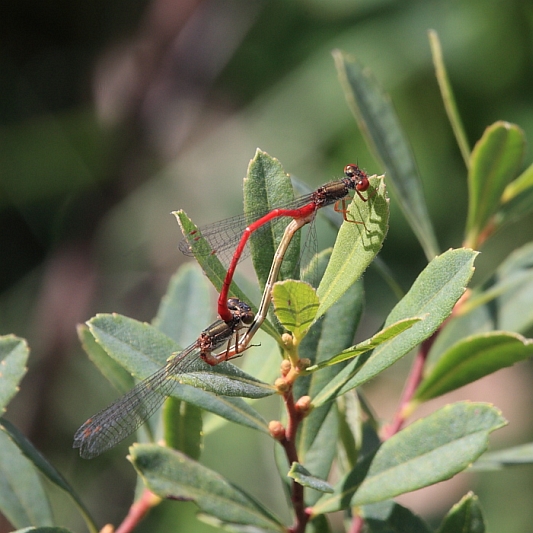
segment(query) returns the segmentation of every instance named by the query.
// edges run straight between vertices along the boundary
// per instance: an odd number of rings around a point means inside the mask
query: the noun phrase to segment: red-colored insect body
[[[212,252],[220,258],[229,250],[233,251],[219,297],[218,304],[218,312],[221,320],[231,320],[231,314],[226,305],[230,287],[237,265],[243,258],[246,245],[250,236],[255,232],[272,222],[283,217],[291,218],[297,220],[309,217],[322,207],[334,204],[336,210],[342,212],[346,220],[346,202],[352,190],[366,203],[367,199],[360,193],[369,189],[369,180],[367,174],[355,164],[348,164],[344,169],[345,175],[342,179],[330,182],[320,187],[313,192],[293,200],[286,205],[268,211],[255,214],[255,221],[247,225],[245,215],[234,217],[227,220],[210,225],[200,230],[201,235],[209,242]],[[187,254],[192,253],[188,242],[200,240],[200,236],[196,236],[196,230],[189,235],[188,240],[182,241],[179,246],[180,250]]]
[[[127,393],[108,407],[87,420],[76,432],[73,446],[80,449],[80,455],[87,459],[95,457],[118,443],[136,430],[152,415],[173,392],[178,385],[180,376],[194,368],[200,358],[212,366],[227,360],[244,351],[239,349],[241,330],[247,330],[254,321],[254,314],[249,306],[233,297],[227,303],[227,307],[231,314],[231,321],[217,321],[202,332],[196,341],[180,353],[173,354],[161,368],[144,380],[140,382]],[[212,352],[224,348],[220,353],[216,354]]]
[[[226,302],[230,287],[236,267],[240,260],[247,242],[251,234],[265,224],[279,217],[290,217],[296,220],[307,218],[314,214],[319,209],[328,205],[335,204],[335,209],[342,201],[344,218],[346,219],[345,199],[349,196],[350,190],[354,190],[363,201],[368,201],[360,193],[367,190],[370,184],[367,174],[356,165],[350,164],[344,168],[345,178],[325,184],[312,193],[310,198],[305,196],[307,203],[295,208],[278,208],[274,209],[248,226],[244,231],[231,261],[223,283],[218,302],[218,314],[224,321],[230,312],[226,307]]]

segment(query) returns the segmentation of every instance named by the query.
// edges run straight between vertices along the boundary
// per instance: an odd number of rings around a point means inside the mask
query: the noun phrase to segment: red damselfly
[[[189,235],[179,245],[180,250],[187,255],[192,255],[191,243],[203,237],[209,244],[214,253],[221,257],[225,252],[234,250],[221,290],[218,301],[218,314],[222,320],[231,320],[231,312],[228,308],[226,303],[230,287],[237,265],[243,257],[245,248],[249,238],[255,231],[276,219],[283,217],[288,217],[297,220],[315,216],[317,210],[325,206],[335,204],[335,210],[346,214],[346,201],[351,191],[355,191],[362,201],[368,201],[361,193],[369,189],[369,180],[367,174],[354,164],[345,166],[344,172],[345,176],[341,179],[327,183],[309,194],[295,199],[287,204],[266,212],[254,213],[252,217],[255,221],[247,225],[245,215],[240,215],[205,227]]]
[[[75,433],[73,448],[79,448],[81,457],[90,459],[113,447],[140,427],[162,404],[166,398],[172,394],[179,381],[179,377],[188,370],[199,357],[212,366],[229,359],[241,353],[239,342],[241,330],[249,328],[254,319],[254,314],[248,305],[235,298],[231,298],[226,302],[232,318],[228,321],[218,320],[203,331],[195,342],[181,352],[172,355],[164,366],[149,377],[139,383],[125,395],[106,408],[87,420]],[[227,348],[217,354],[212,353],[224,346]]]

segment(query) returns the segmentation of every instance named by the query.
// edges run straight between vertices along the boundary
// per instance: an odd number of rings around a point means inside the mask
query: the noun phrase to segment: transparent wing
[[[190,361],[200,352],[196,342],[174,357],[164,366],[152,375],[139,383],[126,394],[115,402],[86,421],[77,431],[74,437],[73,448],[79,448],[81,457],[88,459],[95,457],[114,446],[138,429],[162,404],[167,397],[171,395],[178,382],[174,377],[185,371]]]
[[[199,228],[198,231],[188,235],[177,245],[181,252],[188,256],[192,256],[191,243],[200,238],[200,234],[209,243],[210,247],[220,260],[225,264],[229,263],[246,227],[252,222],[261,218],[269,212],[262,210],[257,210],[246,215],[242,214],[217,222]],[[279,207],[279,209],[297,209],[308,203],[312,200],[312,193],[295,199]],[[271,225],[280,223],[286,225],[285,217],[281,217],[266,223],[255,231],[260,232],[267,230]],[[248,256],[249,252],[246,248],[240,259],[241,260]]]

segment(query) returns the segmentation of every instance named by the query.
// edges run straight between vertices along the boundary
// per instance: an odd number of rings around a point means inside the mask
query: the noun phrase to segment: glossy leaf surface
[[[136,469],[143,478],[148,488],[160,497],[194,501],[203,512],[213,516],[224,522],[251,526],[268,531],[283,531],[284,529],[280,522],[257,502],[245,493],[233,485],[221,475],[192,460],[179,452],[154,445],[135,445],[130,448],[130,460]]]
[[[420,401],[426,401],[456,389],[492,373],[502,368],[510,366],[533,355],[533,342],[517,334],[497,331],[468,337],[460,341],[443,354],[422,382],[416,392],[414,399]]]
[[[448,250],[434,259],[417,278],[408,293],[392,310],[385,323],[385,328],[397,322],[417,316],[425,318],[394,338],[378,346],[369,357],[362,356],[354,360],[333,379],[313,400],[313,405],[319,405],[360,385],[371,379],[390,366],[432,334],[449,315],[457,301],[463,293],[473,273],[473,262],[478,252],[466,249]]]
[[[373,459],[363,482],[359,486],[359,477],[351,473],[335,486],[335,495],[323,497],[313,509],[314,513],[329,512],[354,506],[382,501],[447,479],[463,470],[487,449],[489,433],[507,424],[498,409],[487,404],[464,402],[459,402],[447,406],[426,417],[415,422],[383,443]]]

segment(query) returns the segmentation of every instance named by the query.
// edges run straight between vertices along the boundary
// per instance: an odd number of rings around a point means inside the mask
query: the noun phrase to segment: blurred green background
[[[416,157],[441,250],[460,245],[466,216],[466,171],[445,114],[435,78],[427,36],[430,27],[438,32],[452,83],[471,146],[491,122],[501,119],[517,123],[530,138],[533,131],[533,3],[523,0],[404,1],[380,0],[162,0],[127,2],[116,0],[86,2],[11,0],[0,5],[0,316],[0,334],[14,333],[27,338],[32,349],[30,369],[7,414],[79,490],[100,524],[119,522],[128,509],[135,479],[122,447],[88,463],[71,450],[73,432],[88,417],[117,396],[87,360],[76,337],[76,325],[99,312],[119,312],[140,320],[151,320],[172,273],[187,260],[177,250],[180,233],[171,211],[182,208],[200,225],[242,212],[242,178],[257,146],[279,159],[288,171],[313,187],[340,176],[345,163],[357,163],[370,174],[381,172],[366,147],[345,102],[334,68],[331,49],[344,49],[369,67],[393,100]],[[526,532],[531,521],[532,469],[524,468],[498,474],[468,475],[402,502],[434,521],[471,487],[479,494],[492,531]],[[248,430],[231,428],[207,438],[204,460],[281,513],[281,485],[271,470],[272,443]],[[532,400],[529,365],[503,372],[464,397],[495,402],[512,424],[496,446],[529,441],[533,430],[526,410]],[[406,291],[425,264],[425,257],[393,200],[391,225],[382,256]],[[532,220],[522,220],[491,241],[478,261],[478,278],[483,279],[515,246],[532,238]],[[205,530],[192,519],[193,505],[163,504],[138,531]],[[368,312],[362,327],[368,332],[377,329],[395,299],[372,269],[366,278]],[[386,396],[378,415],[390,417],[399,395],[408,364],[401,362],[368,392],[372,398]],[[80,531],[84,528],[68,500],[51,490],[59,522]],[[197,331],[214,319],[214,304]],[[524,166],[533,160],[528,152]]]

